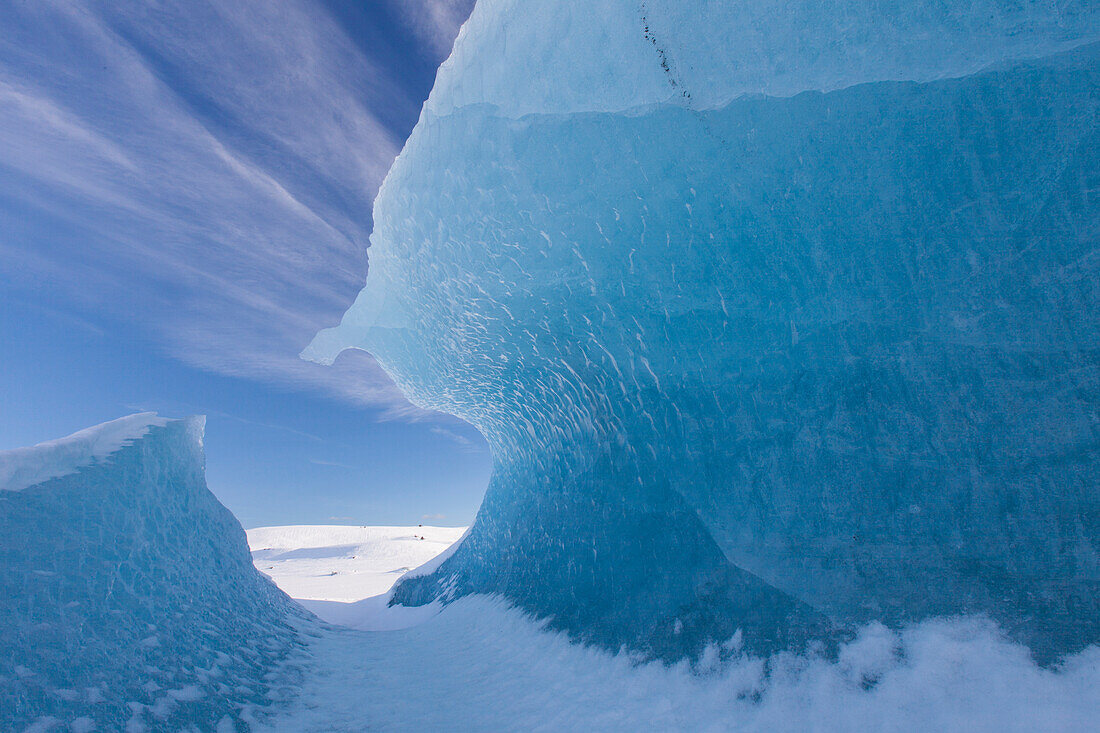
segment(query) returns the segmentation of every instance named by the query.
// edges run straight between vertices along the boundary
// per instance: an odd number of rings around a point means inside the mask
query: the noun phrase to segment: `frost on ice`
[[[496,472],[469,538],[434,573],[399,583],[394,599],[407,605],[495,592],[580,639],[673,660],[740,632],[747,650],[798,647],[867,621],[895,625],[941,615],[987,614],[1043,661],[1100,640],[1100,265],[1096,236],[1100,228],[1100,6],[1087,2],[776,3],[601,0],[583,7],[557,0],[482,0],[465,26],[415,129],[376,200],[369,281],[339,327],[319,334],[305,356],[329,362],[344,348],[369,349],[416,403],[460,416],[480,428],[493,448]]]
[[[300,644],[294,621],[307,615],[253,568],[242,527],[206,488],[202,439],[204,419],[166,420],[149,413],[113,421],[49,443],[0,453],[0,661],[0,729],[17,731],[34,722],[43,730],[68,721],[74,730],[184,729],[188,724],[249,719],[249,708],[271,702],[272,671]]]

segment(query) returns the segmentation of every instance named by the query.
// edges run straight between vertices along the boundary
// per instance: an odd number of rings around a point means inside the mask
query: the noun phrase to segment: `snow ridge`
[[[171,420],[160,417],[154,412],[143,412],[120,418],[78,431],[66,437],[28,446],[0,452],[0,490],[19,491],[46,481],[75,473],[80,468],[100,461],[146,435],[151,427],[165,427]]]

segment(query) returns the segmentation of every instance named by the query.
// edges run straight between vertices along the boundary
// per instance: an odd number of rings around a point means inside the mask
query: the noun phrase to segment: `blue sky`
[[[140,409],[170,415],[207,414],[208,484],[247,527],[283,523],[469,523],[479,503],[490,471],[487,450],[477,431],[452,418],[423,412],[406,402],[367,354],[344,354],[332,368],[306,363],[296,356],[316,330],[336,323],[365,280],[373,195],[412,126],[457,30],[473,3],[468,0],[249,0],[234,2],[43,2],[0,5],[0,232],[0,449],[31,444]]]

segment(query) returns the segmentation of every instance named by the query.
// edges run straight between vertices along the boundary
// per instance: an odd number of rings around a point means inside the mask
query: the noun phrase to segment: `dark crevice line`
[[[659,60],[659,64],[669,84],[686,103],[685,108],[697,118],[704,133],[723,147],[729,147],[729,141],[713,129],[705,114],[696,109],[692,94],[682,80],[677,78],[673,70],[674,64],[670,59],[670,55],[665,46],[659,41],[650,24],[647,0],[641,0],[639,4],[639,15],[643,31],[644,38],[652,45],[656,52]]]

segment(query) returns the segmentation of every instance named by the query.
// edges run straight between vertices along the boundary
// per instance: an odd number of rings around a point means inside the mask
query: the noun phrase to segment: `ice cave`
[[[305,355],[328,362],[344,347],[369,350],[416,403],[460,416],[479,428],[493,446],[496,473],[470,536],[433,576],[399,585],[395,599],[408,605],[473,593],[498,593],[585,641],[674,660],[742,630],[746,646],[763,652],[830,638],[857,623],[988,614],[1045,661],[1100,639],[1098,410],[1100,406],[1100,306],[1096,264],[1099,68],[1098,11],[1087,4],[917,2],[883,7],[857,3],[601,2],[581,10],[567,2],[479,2],[376,202],[367,285],[338,328],[320,333]]]
[[[449,555],[398,582],[386,602],[394,608],[430,607],[431,622],[374,636],[324,625],[254,570],[242,527],[205,487],[202,420],[135,415],[50,443],[0,453],[0,660],[0,728],[15,730],[530,730],[797,730],[808,726],[907,729],[899,711],[927,704],[929,726],[950,730],[971,713],[983,729],[1047,724],[1083,731],[1100,711],[1100,194],[1100,5],[1088,0],[913,0],[903,3],[803,0],[479,0],[375,202],[367,283],[338,326],[319,332],[301,356],[329,365],[347,348],[369,351],[415,405],[457,416],[479,429],[493,450],[493,476],[474,524]],[[945,689],[971,690],[935,716]],[[550,660],[542,670],[516,666],[527,654]],[[537,688],[547,699],[525,707],[522,696]],[[421,700],[418,719],[401,702]]]

